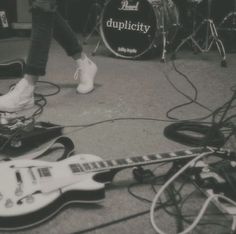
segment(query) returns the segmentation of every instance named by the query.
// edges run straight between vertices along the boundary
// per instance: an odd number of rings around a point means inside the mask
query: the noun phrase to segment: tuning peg
[[[17,187],[15,191],[15,195],[17,196],[21,196],[23,193],[23,192],[21,188],[22,187]]]
[[[7,199],[5,203],[5,207],[8,208],[14,207],[13,206],[14,204],[12,200],[11,199]]]

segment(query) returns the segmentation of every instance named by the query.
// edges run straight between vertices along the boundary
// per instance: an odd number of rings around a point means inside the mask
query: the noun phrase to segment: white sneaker
[[[2,96],[0,96],[0,111],[3,112],[16,112],[32,108],[34,105],[34,98],[33,91],[33,89],[31,93],[31,90],[24,91],[24,82],[20,81],[20,82],[16,84],[16,86],[12,88],[9,92]]]
[[[94,79],[97,72],[97,68],[96,64],[89,59],[85,54],[84,57],[84,58],[78,60],[78,66],[74,75],[74,79],[76,80],[79,79],[79,84],[77,88],[77,91],[82,94],[85,94],[91,92],[94,88]]]

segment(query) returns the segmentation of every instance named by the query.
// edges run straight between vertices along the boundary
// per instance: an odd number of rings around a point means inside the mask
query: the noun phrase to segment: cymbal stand
[[[164,4],[164,0],[162,0],[161,11],[161,26],[160,26],[162,37],[162,51],[161,62],[166,62],[166,55],[167,49],[166,51],[167,41],[167,31],[165,29],[165,17]]]
[[[167,36],[168,30],[166,30],[165,11],[165,0],[162,0],[161,3],[161,8],[160,12],[161,16],[161,23],[160,27],[162,36],[162,51],[161,62],[166,62],[166,59],[167,47],[169,40],[168,42]],[[175,24],[171,25],[173,26],[178,26],[179,24],[177,23]],[[158,32],[158,27],[157,30]]]
[[[236,31],[236,0],[234,0],[234,4],[233,11],[232,11],[226,15],[222,21],[219,25],[217,29],[219,30],[228,31]],[[227,23],[229,23],[231,27],[227,27]]]
[[[99,37],[99,39],[92,53],[93,57],[95,55],[97,50],[99,47],[101,43],[101,37],[99,28],[100,28],[101,19],[103,7],[104,7],[102,3],[98,0],[93,0],[93,2],[90,8],[86,23],[85,22],[84,30],[83,30],[85,34],[87,28],[88,28],[89,23],[95,15],[95,23],[92,29],[88,35],[85,38],[83,43],[86,44],[87,44],[89,40],[92,36],[94,33],[98,33]]]
[[[207,6],[208,8],[207,18],[203,19],[202,21],[196,29],[178,45],[173,54],[172,58],[175,59],[177,53],[182,46],[186,43],[190,41],[191,41],[195,48],[196,49],[198,49],[201,53],[205,53],[210,51],[213,45],[214,44],[215,44],[220,55],[222,59],[221,61],[221,65],[222,67],[226,67],[227,66],[226,59],[225,49],[223,44],[218,35],[215,24],[211,18],[211,4],[212,0],[207,0],[208,2]],[[205,26],[206,28],[205,42],[201,46],[199,43],[195,38],[197,33]]]

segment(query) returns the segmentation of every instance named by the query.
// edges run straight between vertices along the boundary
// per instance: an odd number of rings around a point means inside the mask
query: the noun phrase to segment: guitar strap
[[[71,156],[73,154],[74,150],[74,144],[70,138],[65,136],[60,136],[58,137],[53,139],[41,145],[37,148],[35,148],[28,152],[21,155],[14,156],[4,153],[0,153],[0,160],[4,160],[19,159],[35,159],[45,157],[50,153],[51,153],[54,147],[55,146],[59,144],[63,146],[63,150],[64,149],[62,154],[61,157],[56,156],[57,159],[54,161],[59,161],[66,158]]]

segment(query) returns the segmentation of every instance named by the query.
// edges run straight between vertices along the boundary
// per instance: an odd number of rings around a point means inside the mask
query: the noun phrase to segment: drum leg
[[[161,62],[166,62],[166,56],[167,48],[166,50],[167,42],[167,34],[165,22],[165,16],[164,1],[162,0],[161,10],[160,14],[161,12],[161,27],[160,25],[162,36],[162,51]]]
[[[167,43],[166,37],[166,33],[164,30],[162,33],[162,37],[163,41],[162,42],[163,46],[162,49],[162,53],[161,62],[164,62],[162,63],[166,62],[166,51],[167,53],[166,48],[166,41]]]
[[[212,20],[210,23],[211,34],[213,35],[213,41],[215,41],[218,51],[222,58],[221,65],[222,67],[226,67],[227,65],[226,60],[226,56],[224,46],[221,40],[219,39],[217,31],[215,26]]]
[[[95,55],[100,45],[102,40],[100,39],[102,38],[100,38],[97,43],[92,53],[92,56],[96,56]]]

